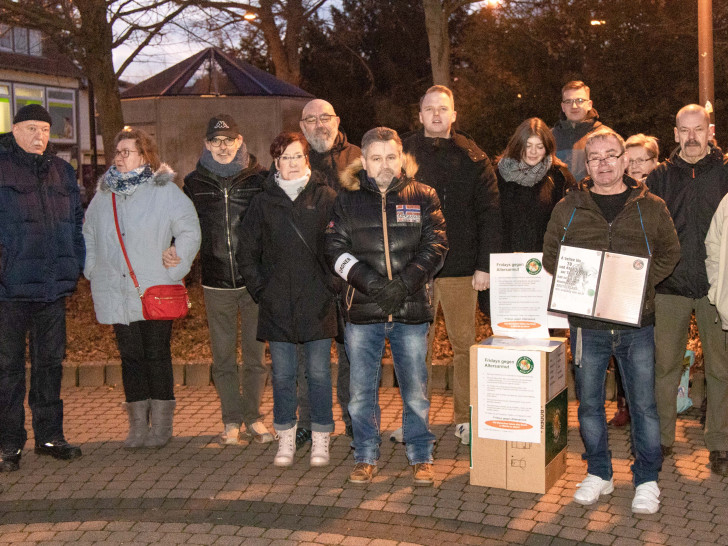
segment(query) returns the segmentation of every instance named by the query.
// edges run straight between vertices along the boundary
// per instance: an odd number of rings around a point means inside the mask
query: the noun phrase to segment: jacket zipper
[[[230,231],[229,214],[228,189],[224,188],[225,219],[225,221],[227,242],[231,273],[231,279],[233,288],[237,288],[236,284],[232,248],[231,235]]]
[[[388,237],[388,226],[386,208],[386,198],[387,192],[381,193],[381,201],[382,205],[381,207],[384,242],[385,258],[388,279],[392,280],[392,276],[391,261]],[[393,315],[388,315],[388,322],[393,321]]]

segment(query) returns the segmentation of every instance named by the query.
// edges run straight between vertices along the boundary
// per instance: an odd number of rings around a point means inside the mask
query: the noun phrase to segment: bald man
[[[299,126],[310,146],[309,159],[312,172],[318,172],[323,175],[327,185],[338,193],[341,188],[339,180],[340,173],[352,162],[362,156],[360,148],[348,142],[346,135],[339,128],[340,120],[331,104],[323,99],[315,99],[304,105]],[[302,358],[299,358],[298,381],[298,402],[299,406],[296,445],[298,449],[311,440],[310,421],[310,409],[307,384],[305,380],[305,368],[302,364]],[[348,408],[349,398],[349,363],[343,343],[337,343],[338,362],[337,381],[337,399],[340,405],[347,435],[353,437]]]
[[[340,190],[339,175],[350,163],[362,156],[360,148],[348,142],[346,135],[339,129],[340,119],[335,113],[333,106],[327,101],[320,99],[315,99],[306,104],[302,112],[300,127],[311,148],[309,156],[312,171],[318,171],[324,175],[328,185],[338,192]]]
[[[656,396],[663,456],[670,456],[675,438],[677,390],[681,374],[692,312],[695,313],[704,355],[708,405],[705,428],[705,442],[709,451],[712,471],[723,476],[728,475],[728,412],[725,408],[728,401],[728,353],[725,334],[722,330],[716,309],[708,300],[709,284],[705,266],[706,250],[704,242],[713,216],[722,198],[728,191],[728,164],[721,150],[711,142],[713,137],[709,115],[703,107],[693,104],[683,107],[676,116],[675,140],[679,145],[667,160],[660,164],[648,177],[646,182],[651,191],[665,201],[673,218],[680,242],[681,258],[673,273],[657,286],[655,339],[656,343]]]

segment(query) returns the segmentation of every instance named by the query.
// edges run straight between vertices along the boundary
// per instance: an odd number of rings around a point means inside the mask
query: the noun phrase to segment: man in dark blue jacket
[[[66,460],[81,457],[81,449],[65,442],[63,427],[63,405],[60,395],[62,367],[66,341],[65,314],[66,297],[73,293],[84,264],[85,250],[82,232],[83,212],[75,173],[71,165],[47,151],[52,120],[48,112],[40,105],[28,105],[19,110],[13,120],[12,132],[0,137],[0,235],[0,445],[1,453],[0,472],[17,471],[27,437],[24,409],[26,336],[30,333],[31,387],[28,400],[31,409],[36,453]]]

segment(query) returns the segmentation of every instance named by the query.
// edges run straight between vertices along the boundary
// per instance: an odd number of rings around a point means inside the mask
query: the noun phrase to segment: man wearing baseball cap
[[[25,371],[26,338],[30,333],[31,385],[28,400],[32,415],[36,454],[67,460],[81,457],[81,449],[66,442],[63,430],[63,403],[60,397],[62,370],[66,341],[65,312],[66,297],[73,293],[84,264],[85,250],[82,228],[83,214],[75,171],[70,164],[47,151],[52,120],[47,110],[40,105],[32,104],[19,109],[14,118],[11,132],[0,136],[0,341],[0,472],[18,471],[23,448],[26,442],[24,403],[26,386]]]
[[[212,377],[220,398],[224,429],[220,439],[222,444],[237,445],[243,436],[265,444],[274,438],[262,422],[260,407],[268,370],[264,360],[264,344],[256,339],[258,316],[258,307],[246,289],[245,281],[238,268],[238,242],[244,235],[239,229],[252,197],[260,192],[267,173],[249,152],[235,120],[228,114],[219,114],[209,119],[204,142],[204,148],[195,170],[186,176],[183,189],[195,204],[202,232],[202,240],[200,256],[204,294],[213,358]],[[237,367],[237,334],[238,314],[242,320],[242,350],[243,364],[242,393]],[[169,254],[174,252],[173,246],[164,256],[164,265],[171,266],[176,263]]]

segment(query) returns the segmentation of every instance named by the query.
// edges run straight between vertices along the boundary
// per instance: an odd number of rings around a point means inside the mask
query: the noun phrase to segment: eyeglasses
[[[616,155],[609,155],[605,157],[601,158],[592,158],[587,160],[587,164],[592,166],[596,166],[602,162],[603,162],[609,165],[615,165],[618,159],[623,156],[625,152],[620,153],[622,154]]]
[[[298,155],[290,156],[280,156],[280,160],[287,163],[290,163],[294,161],[302,161],[306,156],[302,154],[296,154]]]
[[[330,114],[322,114],[318,116],[313,115],[309,115],[302,119],[303,122],[309,125],[314,125],[317,121],[317,120],[321,122],[321,124],[326,124],[331,121],[332,117],[333,118],[337,116]]]
[[[642,166],[648,161],[654,160],[655,158],[651,156],[645,159],[630,159],[629,161],[629,165],[632,166],[640,167]]]
[[[142,153],[136,150],[126,149],[121,149],[123,150],[119,150],[115,151],[114,157],[116,158],[116,157],[120,156],[125,159],[128,158],[131,153],[136,153],[140,154]]]
[[[232,146],[236,139],[231,138],[227,137],[218,137],[207,140],[211,146],[216,148],[221,146],[224,143],[226,147]]]
[[[563,105],[567,106],[571,105],[572,106],[580,106],[589,100],[590,99],[578,98],[576,99],[565,99],[561,101]]]

